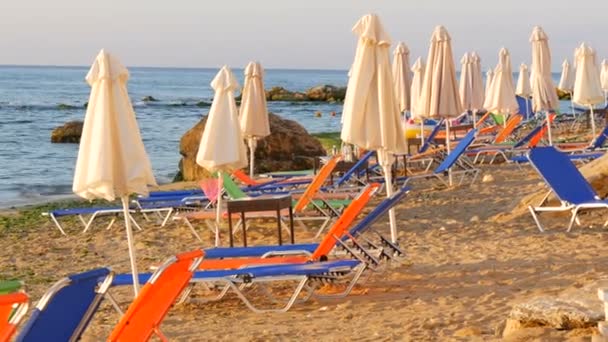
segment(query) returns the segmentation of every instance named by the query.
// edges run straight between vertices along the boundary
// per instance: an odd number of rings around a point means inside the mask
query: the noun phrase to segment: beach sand
[[[378,341],[392,340],[427,341],[471,340],[484,341],[500,340],[505,320],[514,305],[540,295],[556,294],[566,289],[582,286],[607,276],[606,236],[599,216],[583,215],[583,222],[591,220],[597,223],[595,227],[575,228],[572,233],[565,233],[566,217],[544,218],[549,230],[545,233],[539,233],[530,216],[523,216],[506,223],[497,223],[495,216],[510,210],[526,195],[542,189],[542,180],[530,167],[518,168],[508,165],[484,166],[477,184],[450,189],[415,189],[397,208],[401,245],[407,253],[406,264],[393,266],[381,273],[374,273],[347,298],[332,300],[313,300],[295,305],[288,313],[254,314],[234,297],[211,303],[192,302],[174,306],[164,321],[161,329],[173,341],[227,340],[242,341],[322,340],[335,341],[347,340]],[[23,279],[26,283],[28,293],[36,301],[52,283],[63,276],[101,266],[109,266],[117,272],[127,272],[129,268],[125,234],[121,223],[107,231],[101,221],[89,233],[81,234],[73,220],[68,226],[69,235],[65,238],[49,223],[21,230],[7,229],[0,231],[0,261],[2,277]],[[207,242],[201,245],[184,226],[171,225],[163,228],[147,223],[143,231],[134,233],[139,266],[142,271],[175,253],[211,245],[211,234],[205,227],[197,226]],[[581,339],[598,333],[594,328],[560,331],[545,327],[520,330],[511,340],[522,341],[537,339],[550,340]],[[119,317],[105,300],[85,335],[84,341],[95,341],[108,334]],[[251,225],[249,244],[276,241],[274,225],[267,227]],[[131,295],[131,288],[126,287],[114,292],[125,308]],[[300,243],[312,235],[312,229],[306,233],[296,225],[297,239]],[[388,234],[387,218],[376,224],[377,231]],[[481,182],[481,176],[492,174],[494,181]],[[200,298],[203,290],[196,290],[192,298]]]

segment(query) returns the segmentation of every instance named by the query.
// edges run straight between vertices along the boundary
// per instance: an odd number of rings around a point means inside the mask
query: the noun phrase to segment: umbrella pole
[[[250,137],[248,141],[249,142],[250,156],[249,167],[250,165],[250,177],[253,178],[254,176],[254,158],[256,146],[256,142],[254,137]]]
[[[222,184],[222,188],[218,189],[218,195],[216,203],[216,212],[215,233],[215,247],[219,246],[220,241],[219,236],[219,232],[221,220],[221,203],[223,186]],[[218,181],[222,183],[223,185],[222,179],[222,175],[221,171],[218,171]]]
[[[596,129],[595,125],[594,114],[593,105],[588,106],[590,107],[591,122],[592,128],[592,135],[593,139],[595,139],[596,133]]]
[[[378,150],[377,153],[384,173],[387,198],[390,198],[393,194],[392,176],[391,169],[391,164],[388,160],[389,158],[388,154],[381,150]],[[394,208],[389,210],[389,218],[391,237],[391,242],[396,243],[397,239],[396,218]]]
[[[424,119],[421,118],[420,129],[420,146],[421,148],[424,143]]]
[[[136,253],[135,251],[133,234],[131,224],[131,217],[129,211],[129,203],[128,196],[126,195],[121,197],[123,208],[127,238],[131,268],[132,278],[133,276],[134,297],[137,297],[139,290],[139,280],[136,262]]]
[[[450,120],[448,119],[446,119],[446,136],[445,141],[446,149],[448,156],[450,153],[450,130],[449,132]],[[448,171],[448,182],[449,186],[452,186],[452,177],[451,168],[449,168]]]
[[[547,129],[549,145],[552,146],[552,142],[551,125],[550,115],[549,111],[545,111],[546,115]]]

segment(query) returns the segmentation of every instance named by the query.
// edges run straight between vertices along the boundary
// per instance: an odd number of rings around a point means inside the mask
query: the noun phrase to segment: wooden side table
[[[247,247],[245,213],[247,212],[276,211],[277,226],[278,232],[278,245],[282,244],[281,210],[288,209],[290,222],[291,244],[295,243],[292,199],[291,195],[283,195],[281,196],[272,196],[250,197],[242,199],[230,200],[227,203],[227,209],[229,228],[229,236],[230,246],[233,247],[233,239],[232,214],[235,213],[240,213],[243,227],[243,242],[245,247]]]

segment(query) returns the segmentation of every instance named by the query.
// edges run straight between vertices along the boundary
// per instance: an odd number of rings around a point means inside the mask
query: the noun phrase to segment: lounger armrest
[[[299,255],[303,255],[310,256],[313,254],[309,251],[305,250],[288,250],[286,251],[270,251],[262,255],[261,258],[265,258],[277,256],[284,256]]]

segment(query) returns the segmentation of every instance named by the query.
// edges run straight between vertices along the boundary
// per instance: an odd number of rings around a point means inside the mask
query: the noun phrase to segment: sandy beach
[[[324,301],[312,300],[294,306],[289,312],[281,314],[254,314],[234,297],[211,303],[195,303],[202,290],[195,290],[189,303],[176,305],[165,319],[162,329],[173,341],[233,340],[404,340],[417,341],[450,340],[499,340],[511,308],[518,303],[542,295],[556,294],[571,288],[579,288],[607,276],[601,265],[607,261],[604,251],[606,239],[600,216],[584,215],[582,221],[597,222],[594,228],[577,228],[571,233],[565,233],[565,217],[545,218],[550,229],[544,234],[539,233],[530,216],[525,215],[506,223],[497,222],[496,217],[509,212],[526,195],[540,190],[543,182],[529,166],[521,169],[511,165],[483,166],[482,176],[491,174],[495,180],[452,189],[420,188],[425,182],[414,183],[414,189],[397,208],[401,245],[407,254],[406,265],[393,265],[382,273],[374,273],[346,299]],[[6,265],[2,276],[25,280],[27,291],[35,302],[54,281],[65,275],[105,265],[117,272],[128,272],[129,266],[124,230],[118,224],[107,232],[101,220],[90,233],[82,234],[74,221],[67,224],[69,235],[65,238],[48,222],[25,229],[0,229],[0,264]],[[163,228],[147,223],[142,231],[135,234],[139,265],[142,270],[158,263],[171,254],[211,245],[212,237],[207,229],[198,227],[206,242],[200,245],[185,227],[173,225]],[[510,336],[509,340],[522,341],[541,338],[545,340],[584,339],[598,332],[593,328],[560,331],[549,327],[530,327]],[[108,334],[119,318],[106,300],[86,333],[84,340],[94,341]],[[250,228],[250,244],[275,241],[275,230],[261,224]],[[130,289],[122,288],[114,291],[125,308],[131,295]],[[296,229],[296,242],[307,241],[313,232]],[[380,233],[388,234],[386,218],[374,226]]]

